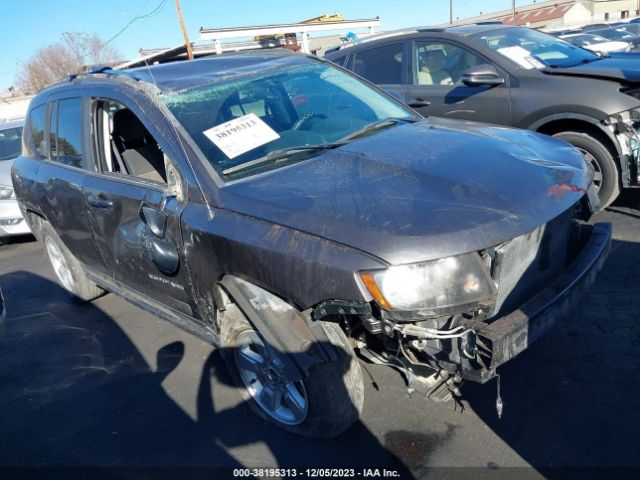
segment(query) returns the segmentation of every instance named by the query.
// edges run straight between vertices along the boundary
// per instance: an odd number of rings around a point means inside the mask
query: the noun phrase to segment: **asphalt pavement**
[[[408,395],[400,374],[384,367],[365,365],[366,396],[362,420],[342,436],[330,441],[310,440],[285,433],[256,418],[234,388],[215,348],[110,294],[84,306],[73,302],[56,282],[41,245],[28,236],[0,247],[0,282],[9,308],[5,335],[0,338],[0,478],[56,476],[60,478],[100,476],[107,478],[231,478],[234,468],[298,468],[283,474],[305,479],[314,475],[306,468],[353,468],[355,478],[375,478],[375,468],[396,471],[401,478],[611,478],[640,477],[640,356],[640,192],[629,192],[596,219],[615,223],[611,255],[599,279],[577,312],[500,370],[504,414],[499,420],[495,410],[496,384],[464,384],[462,402],[432,403],[418,394]]]

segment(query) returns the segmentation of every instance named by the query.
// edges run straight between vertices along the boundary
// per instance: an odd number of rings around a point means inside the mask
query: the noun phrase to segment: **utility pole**
[[[453,0],[450,0],[450,24],[454,23],[453,22]]]
[[[516,18],[516,4],[515,0],[512,0],[512,4],[513,20],[513,24],[516,25],[517,25]]]
[[[183,35],[187,51],[188,59],[193,61],[194,57],[190,41],[186,30],[182,13],[180,4],[180,0],[175,0],[176,8],[179,20]]]

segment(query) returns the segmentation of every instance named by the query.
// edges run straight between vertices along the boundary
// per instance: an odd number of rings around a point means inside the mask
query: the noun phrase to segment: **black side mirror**
[[[504,84],[505,80],[498,72],[494,66],[487,64],[480,64],[482,65],[477,65],[466,70],[463,74],[462,83],[468,86],[476,86],[487,85],[494,86]]]
[[[166,214],[153,208],[144,205],[141,209],[142,216],[145,223],[147,224],[153,235],[161,239],[165,237],[167,225],[167,220],[168,218]]]

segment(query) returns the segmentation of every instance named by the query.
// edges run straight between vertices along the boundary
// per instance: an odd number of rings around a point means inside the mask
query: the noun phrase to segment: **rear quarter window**
[[[335,64],[344,67],[347,56],[348,55],[340,55],[342,56],[334,57],[331,61]]]
[[[402,84],[403,43],[396,43],[379,47],[356,53],[352,71],[357,74],[376,84]]]
[[[51,138],[51,153],[52,159],[69,166],[83,168],[82,131],[82,98],[71,98],[58,101],[56,110],[52,110],[51,129],[52,133]],[[55,130],[56,135],[52,134]]]
[[[31,158],[42,159],[47,158],[47,151],[45,133],[46,105],[42,105],[32,109],[27,120],[24,133],[25,147],[25,155]]]

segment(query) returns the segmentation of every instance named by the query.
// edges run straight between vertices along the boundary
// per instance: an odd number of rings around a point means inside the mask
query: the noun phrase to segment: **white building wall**
[[[23,118],[26,114],[29,103],[33,97],[29,96],[27,97],[16,97],[0,98],[0,122],[10,121]]]
[[[597,1],[593,0],[593,15],[603,15],[608,12],[613,19],[612,14],[617,16],[614,18],[619,18],[622,11],[629,11],[631,16],[635,16],[635,12],[638,8],[638,0]]]
[[[578,2],[567,11],[563,18],[564,25],[584,24],[590,22],[592,18],[592,12],[584,3]]]

